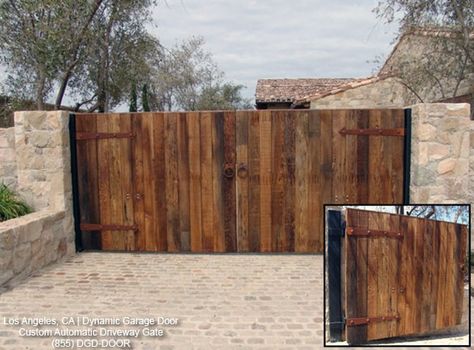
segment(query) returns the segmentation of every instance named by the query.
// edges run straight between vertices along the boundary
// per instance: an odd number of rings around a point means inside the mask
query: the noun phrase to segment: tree
[[[131,112],[137,112],[137,99],[136,84],[134,83],[132,83],[130,95],[129,110]]]
[[[86,96],[84,101],[79,101],[78,106],[90,103],[96,103],[99,110],[106,110],[109,104],[109,99],[114,99],[110,91],[119,84],[122,98],[129,85],[129,77],[123,77],[114,70],[133,73],[137,71],[135,61],[131,59],[130,51],[141,49],[143,44],[134,47],[133,43],[139,43],[141,39],[150,39],[145,30],[149,17],[148,9],[155,1],[151,0],[5,0],[0,3],[0,53],[8,72],[7,83],[14,95],[26,99],[35,99],[38,109],[43,109],[45,100],[50,97],[54,98],[56,108],[60,108],[67,89],[72,86],[76,96]],[[93,96],[84,94],[84,90],[93,91]],[[157,40],[146,40],[148,44]],[[146,51],[142,57],[148,58]],[[126,88],[122,81],[127,81]],[[142,55],[137,55],[140,60]]]
[[[150,103],[152,108],[158,110],[192,110],[205,109],[209,110],[222,109],[249,108],[251,102],[241,96],[243,86],[224,81],[224,75],[212,58],[211,54],[204,49],[204,39],[200,37],[194,37],[163,51],[162,59],[152,75],[152,81],[150,85]]]
[[[419,31],[430,32],[418,40],[424,40],[424,43],[414,43],[412,51],[400,56],[394,63],[393,74],[397,76],[404,85],[416,95],[421,102],[426,99],[443,99],[457,96],[462,83],[468,87],[473,84],[474,74],[474,5],[473,0],[442,0],[438,1],[426,0],[385,0],[380,2],[374,10],[378,17],[384,19],[389,23],[399,21],[399,37],[410,32],[415,34]],[[423,46],[423,51],[416,52],[417,48]]]
[[[144,84],[142,88],[142,94],[141,98],[142,102],[142,107],[144,112],[149,112],[150,110],[150,108],[148,98],[148,89],[147,84]]]
[[[117,0],[112,2],[111,6],[94,21],[93,25],[95,34],[101,39],[89,45],[81,74],[77,74],[71,82],[73,94],[87,103],[89,111],[106,112],[126,100],[130,87],[130,81],[138,81],[139,77],[150,77],[152,66],[158,64],[161,55],[159,41],[149,34],[144,26],[150,19],[148,8],[152,2],[141,0]]]

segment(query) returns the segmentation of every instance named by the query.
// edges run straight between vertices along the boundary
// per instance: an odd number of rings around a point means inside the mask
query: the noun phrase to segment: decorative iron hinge
[[[77,141],[78,140],[90,140],[118,138],[133,138],[135,134],[131,133],[104,133],[98,132],[100,133],[86,132],[77,132],[75,136]]]
[[[134,231],[138,231],[138,226],[136,225],[127,225],[105,224],[97,224],[85,223],[81,223],[79,228],[83,231]]]
[[[349,129],[343,128],[338,132],[342,135],[348,135],[371,136],[404,136],[405,134],[405,129],[403,128],[389,128],[385,129],[379,128],[355,129]]]
[[[394,315],[396,316],[391,316],[371,317],[350,318],[346,320],[346,322],[348,327],[356,326],[365,325],[373,323],[388,321],[392,321],[394,320],[398,321],[400,320],[400,316],[398,315]]]
[[[401,232],[396,232],[380,230],[374,230],[365,228],[351,227],[347,227],[346,229],[346,233],[348,236],[377,237],[395,238],[399,238],[399,239],[403,238],[403,233]]]

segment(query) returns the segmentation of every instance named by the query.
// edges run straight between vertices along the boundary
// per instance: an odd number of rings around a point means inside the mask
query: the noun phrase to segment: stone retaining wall
[[[443,204],[456,203],[474,203],[474,138],[473,134],[474,128],[474,121],[470,120],[470,105],[465,103],[455,104],[432,103],[434,104],[419,104],[412,107],[411,175],[410,198],[410,203],[439,203]],[[474,241],[473,229],[470,235]]]
[[[17,178],[17,170],[15,150],[15,128],[0,128],[0,183],[2,182],[14,190],[16,188]]]
[[[15,147],[17,166],[17,191],[36,212],[16,219],[0,223],[0,286],[21,278],[47,265],[75,252],[72,206],[72,194],[70,160],[69,134],[68,130],[69,116],[68,112],[55,111],[51,112],[15,112]]]

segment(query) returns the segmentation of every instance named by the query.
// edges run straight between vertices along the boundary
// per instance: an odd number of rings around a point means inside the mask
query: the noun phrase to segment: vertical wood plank
[[[391,171],[390,176],[391,182],[391,186],[390,190],[393,203],[403,203],[403,184],[404,170],[403,157],[404,141],[402,137],[389,137],[388,141],[390,144],[390,152],[389,156],[391,160]],[[391,112],[391,117],[390,119],[392,128],[404,128],[404,109],[393,109]]]
[[[447,271],[448,247],[447,223],[443,222],[437,222],[438,227],[440,236],[439,264],[438,277],[438,295],[437,300],[436,327],[438,329],[444,328],[445,324],[446,312],[446,303],[447,291],[445,287],[447,282]]]
[[[249,116],[248,112],[242,111],[236,111],[236,163],[237,167],[236,172],[236,188],[237,212],[236,216],[237,240],[237,250],[240,252],[249,252],[249,168],[248,150],[249,138]],[[254,248],[255,244],[252,244],[252,248]]]
[[[385,137],[369,137],[369,172],[368,183],[369,193],[368,199],[369,203],[382,203],[384,194],[385,187],[384,180],[388,175],[386,170],[384,156],[385,152],[384,148],[385,144],[383,140]],[[370,110],[369,115],[369,128],[379,128],[383,127],[382,115],[380,110]]]
[[[144,215],[144,225],[145,247],[146,251],[158,251],[157,236],[155,230],[155,191],[153,185],[155,174],[152,173],[153,167],[153,155],[155,151],[153,141],[153,115],[150,113],[144,113],[142,116],[142,121],[141,125],[142,129],[141,139],[143,156],[143,181],[147,190],[143,191],[142,196]]]
[[[143,195],[145,191],[144,176],[143,151],[143,146],[142,142],[143,138],[142,119],[143,114],[131,114],[133,133],[135,136],[132,141],[133,147],[133,171],[134,187],[133,200],[135,225],[136,223],[138,230],[135,235],[135,245],[138,251],[146,251],[146,245],[144,207]]]
[[[399,250],[400,240],[391,238],[387,239],[386,259],[387,279],[386,294],[387,292],[387,315],[398,315],[398,297],[399,263],[400,259]],[[387,231],[396,232],[400,232],[400,226],[399,224],[400,216],[392,214],[385,214],[384,225],[384,229]],[[393,337],[397,336],[397,328],[398,320],[387,321],[387,337]]]
[[[223,207],[223,214],[224,234],[225,244],[224,248],[226,252],[237,252],[236,221],[236,113],[227,111],[223,116],[223,144],[224,158],[223,160],[224,168],[232,169],[234,173],[232,177],[223,176],[222,181]]]
[[[343,195],[342,202],[347,203],[358,203],[358,181],[357,183],[358,167],[358,141],[361,137],[350,135],[345,136],[345,149],[341,150],[345,155],[345,162],[341,176],[344,183],[345,190]],[[358,110],[347,110],[345,118],[345,128],[349,129],[353,129],[357,128],[358,118]]]
[[[97,140],[90,140],[86,141],[76,141],[77,171],[80,212],[81,216],[81,223],[100,223],[99,190],[99,172]],[[76,132],[97,132],[97,115],[93,114],[76,114]],[[82,242],[84,249],[101,249],[101,231],[82,231]]]
[[[212,176],[213,198],[212,204],[213,206],[213,246],[212,251],[217,252],[222,252],[226,251],[224,205],[224,183],[228,181],[224,177],[225,158],[224,151],[225,144],[224,137],[224,112],[219,112],[211,114],[212,136]]]
[[[123,223],[126,225],[134,225],[134,215],[133,200],[132,196],[133,192],[132,155],[132,151],[131,138],[120,139],[120,145],[119,152],[120,156],[118,162],[119,162],[121,177],[120,181],[122,192],[122,206],[121,210],[123,215]],[[135,232],[131,230],[124,232],[124,249],[128,251],[133,251],[136,249],[135,244]],[[120,116],[120,132],[125,133],[129,133],[132,131],[131,118],[130,114],[125,114]]]
[[[285,167],[284,171],[285,175],[283,179],[284,187],[284,229],[280,251],[285,252],[294,252],[295,248],[295,171],[295,147],[296,125],[296,118],[300,119],[302,116],[299,114],[291,113],[287,111],[284,115],[284,141],[283,156]],[[305,167],[302,171],[307,171],[307,163]],[[307,197],[304,201],[307,206]],[[306,124],[306,134],[307,132],[307,122]]]
[[[429,328],[432,330],[436,329],[437,306],[438,302],[437,298],[439,285],[438,279],[439,267],[440,235],[438,223],[434,221],[429,221],[429,226],[428,230],[432,237],[432,248],[431,265],[430,269],[431,277],[430,313]]]
[[[407,218],[407,229],[404,238],[407,242],[407,248],[406,255],[404,256],[407,263],[406,275],[407,275],[405,294],[406,294],[406,303],[405,307],[406,311],[405,334],[413,334],[415,330],[415,325],[417,304],[416,285],[413,279],[416,275],[416,266],[415,251],[416,245],[415,241],[416,237],[416,221],[408,217]]]
[[[345,287],[346,303],[345,307],[346,313],[346,318],[355,317],[367,317],[367,286],[368,282],[367,267],[367,238],[362,238],[350,237],[346,234],[345,239],[345,251],[346,283]],[[367,212],[351,209],[347,209],[346,214],[346,225],[352,227],[367,228],[368,222],[368,217]],[[367,340],[367,325],[353,327],[346,327],[346,339],[349,344],[364,344]]]
[[[177,127],[178,113],[167,113],[165,117],[166,132],[165,147],[166,177],[166,193],[167,215],[167,235],[168,251],[173,252],[178,252],[181,248],[180,222],[179,217],[179,191],[178,162]]]
[[[369,185],[368,181],[369,165],[369,137],[357,137],[357,149],[356,153],[357,161],[357,173],[356,177],[357,183],[357,195],[356,203],[369,203]],[[369,122],[369,110],[359,110],[356,112],[357,124],[357,128],[362,129],[368,128]]]
[[[310,164],[309,143],[309,119],[308,112],[299,112],[296,116],[296,134],[295,157],[295,179],[296,185],[295,202],[295,252],[306,252],[310,251],[309,226],[309,217],[318,215],[318,213],[311,213],[308,211],[310,194],[309,189]]]
[[[285,144],[285,119],[284,112],[278,111],[272,111],[272,170],[271,195],[272,204],[271,208],[272,216],[272,231],[272,251],[277,252],[282,251],[285,241],[285,218],[284,214],[285,194],[285,189],[284,187],[286,174],[284,146]]]
[[[463,307],[465,307],[463,303],[464,297],[464,270],[470,268],[466,265],[465,256],[467,249],[466,244],[468,237],[468,226],[464,225],[456,225],[455,228],[456,233],[455,238],[456,242],[455,255],[456,272],[455,289],[455,293],[454,297],[455,303],[455,311],[454,324],[460,324],[462,319],[463,311]]]
[[[346,170],[346,138],[352,138],[340,134],[340,130],[346,126],[348,114],[347,110],[334,110],[332,118],[333,127],[332,134],[332,151],[333,178],[332,195],[333,203],[344,203],[346,194],[345,182]]]
[[[248,159],[249,163],[248,176],[248,246],[249,251],[254,252],[260,251],[260,231],[261,233],[260,218],[261,209],[260,206],[260,186],[261,182],[260,173],[260,116],[259,112],[250,112],[248,123]]]
[[[186,113],[180,113],[178,116],[178,173],[179,193],[179,207],[180,233],[181,251],[190,251],[190,203],[189,199],[190,183],[189,150],[188,118]]]
[[[320,110],[321,143],[320,152],[321,170],[321,179],[320,177],[321,189],[320,193],[321,195],[320,201],[322,205],[327,204],[336,203],[332,195],[333,171],[333,158],[332,139],[333,127],[332,110]]]
[[[213,189],[213,182],[212,159],[213,155],[212,142],[212,117],[210,112],[202,112],[200,120],[200,138],[201,168],[201,198],[202,220],[203,251],[210,252],[214,251],[214,237],[213,222],[214,218],[213,209],[214,207],[213,202],[214,198]]]
[[[410,240],[408,233],[408,217],[402,216],[400,219],[400,230],[404,237],[400,243],[399,275],[399,281],[397,301],[400,318],[398,325],[398,329],[397,333],[400,335],[406,334],[407,328],[407,322],[409,310],[407,306],[407,288],[408,260],[409,248],[408,244]]]
[[[309,174],[308,193],[308,211],[306,214],[308,218],[308,223],[307,252],[322,252],[324,248],[323,245],[324,226],[323,219],[323,209],[321,201],[321,167],[320,163],[321,143],[321,133],[320,116],[319,111],[309,111],[308,122],[308,170]]]
[[[423,223],[423,258],[424,256],[422,274],[422,288],[423,292],[421,296],[421,311],[420,332],[426,332],[430,330],[430,321],[431,305],[433,301],[432,293],[433,289],[432,280],[432,271],[436,262],[432,262],[433,252],[434,232],[432,222],[432,220],[425,220]]]
[[[156,251],[167,251],[168,244],[167,219],[166,190],[166,130],[165,117],[164,113],[152,113],[152,120],[153,144],[153,156],[152,160],[153,168],[153,172],[151,175],[152,183],[152,187],[154,195],[154,230],[156,246]]]
[[[380,251],[381,249],[379,238],[373,237],[368,237],[368,286],[367,291],[368,295],[367,316],[370,317],[377,317],[380,303],[379,288],[379,274],[382,269],[382,264]],[[379,324],[368,324],[368,339],[377,339],[379,332]],[[369,229],[377,229],[378,220],[375,213],[371,212],[368,215],[368,225]]]
[[[201,252],[203,249],[203,238],[201,214],[201,143],[199,113],[197,112],[189,112],[188,117],[189,153],[190,183],[190,190],[189,194],[190,202],[190,219],[191,241],[191,251],[196,252]]]
[[[260,115],[260,198],[260,252],[268,252],[272,250],[274,236],[272,231],[273,227],[272,220],[273,216],[272,209],[272,156],[275,157],[272,153],[272,137],[274,124],[273,123],[271,111],[262,111]]]

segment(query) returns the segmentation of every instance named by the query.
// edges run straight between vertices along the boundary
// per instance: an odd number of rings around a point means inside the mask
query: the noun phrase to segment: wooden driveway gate
[[[344,246],[343,251],[345,263],[343,274],[345,284],[343,302],[345,310],[345,334],[347,342],[351,344],[360,344],[371,340],[410,335],[420,334],[459,325],[463,314],[464,282],[467,237],[467,226],[458,224],[399,215],[352,209],[346,209]]]
[[[78,197],[76,201],[80,218],[81,244],[87,249],[138,251],[245,252],[323,252],[323,203],[401,203],[404,199],[404,157],[405,111],[400,109],[381,110],[306,110],[163,113],[79,114],[72,117],[73,153],[76,157]]]

